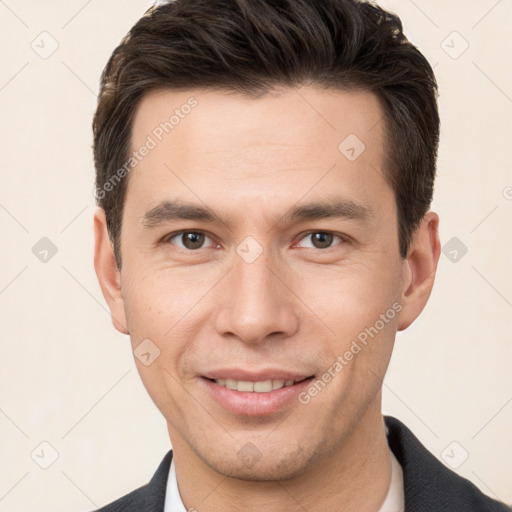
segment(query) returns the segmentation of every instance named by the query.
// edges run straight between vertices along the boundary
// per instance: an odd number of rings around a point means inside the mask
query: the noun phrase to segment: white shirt
[[[387,496],[378,512],[404,512],[404,498],[403,475],[402,467],[390,449],[392,464],[392,472],[391,481]],[[174,459],[172,459],[167,484],[165,499],[164,512],[188,512],[181,499],[178,488],[174,463]]]

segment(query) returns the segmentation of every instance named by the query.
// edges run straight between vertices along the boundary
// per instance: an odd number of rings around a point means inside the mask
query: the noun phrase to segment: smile
[[[211,376],[200,379],[209,397],[227,412],[233,414],[253,417],[270,415],[298,405],[297,396],[308,387],[314,376],[307,377],[301,376],[295,379],[287,378],[262,378],[251,380],[231,378]]]
[[[269,379],[255,382],[249,381],[230,379],[215,379],[214,381],[219,385],[228,389],[244,392],[266,393],[286,387],[289,387],[306,379],[306,376],[304,378],[297,380]]]

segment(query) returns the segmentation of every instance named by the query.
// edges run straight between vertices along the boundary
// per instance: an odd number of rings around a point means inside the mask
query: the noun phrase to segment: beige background
[[[114,331],[93,270],[92,216],[94,207],[91,122],[100,72],[119,40],[150,4],[146,1],[97,0],[1,1],[0,6],[0,44],[3,50],[0,73],[1,153],[0,221],[2,234],[0,276],[1,345],[0,436],[0,511],[84,511],[106,503],[148,481],[169,446],[164,420],[148,397],[137,374],[127,338]],[[441,215],[441,244],[456,236],[469,250],[455,262],[442,254],[433,295],[421,318],[399,338],[384,386],[384,412],[402,419],[437,457],[451,464],[462,462],[466,450],[469,456],[456,470],[488,494],[512,503],[512,392],[510,365],[512,358],[512,174],[511,170],[512,78],[511,0],[391,0],[380,3],[400,13],[409,38],[424,52],[434,67],[439,80],[442,130],[435,209]],[[32,247],[45,235],[59,250],[44,264],[32,252]],[[39,466],[50,463],[53,449],[59,457],[47,470]],[[466,40],[469,48],[455,59]],[[58,42],[58,49],[50,56],[45,54]]]

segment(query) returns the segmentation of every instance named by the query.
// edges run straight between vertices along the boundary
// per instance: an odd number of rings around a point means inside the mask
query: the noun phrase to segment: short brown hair
[[[133,27],[114,51],[102,74],[98,104],[93,123],[97,202],[106,212],[107,225],[119,268],[122,264],[119,243],[127,179],[118,179],[114,186],[106,187],[125,164],[130,151],[132,125],[136,109],[142,97],[151,90],[163,88],[182,90],[197,88],[228,90],[253,97],[266,93],[276,86],[297,87],[304,84],[346,90],[366,90],[375,93],[383,105],[387,151],[384,173],[395,194],[398,213],[399,250],[402,258],[406,256],[412,234],[427,211],[432,200],[439,136],[439,117],[437,105],[437,83],[432,69],[425,57],[404,35],[400,18],[371,3],[358,0],[174,0],[160,6],[151,8]]]

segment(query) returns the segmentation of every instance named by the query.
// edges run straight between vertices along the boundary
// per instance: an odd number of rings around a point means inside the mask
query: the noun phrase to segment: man
[[[116,329],[130,336],[138,368],[149,394],[166,419],[172,447],[149,484],[100,510],[105,511],[380,511],[503,511],[509,508],[483,495],[474,485],[442,466],[399,420],[381,415],[381,390],[397,331],[405,329],[419,316],[431,293],[440,251],[437,214],[429,210],[433,191],[439,130],[436,81],[429,63],[403,35],[400,19],[374,5],[353,0],[177,0],[149,10],[117,48],[104,71],[94,127],[98,209],[95,215],[95,268]]]

